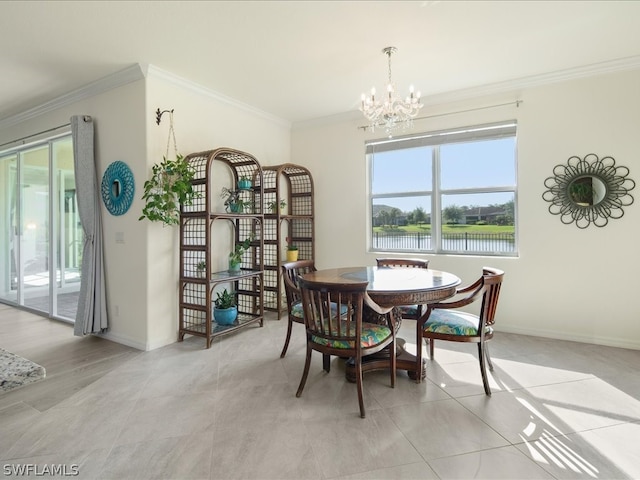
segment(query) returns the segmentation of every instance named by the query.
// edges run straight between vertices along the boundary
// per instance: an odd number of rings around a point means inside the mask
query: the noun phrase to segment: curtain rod
[[[518,100],[516,101],[499,104],[485,106],[469,109],[450,112],[440,114],[436,114],[427,116],[417,117],[413,119],[415,121],[425,119],[438,117],[456,114],[463,113],[492,108],[514,105],[517,107],[524,101]],[[358,129],[366,130],[370,128],[370,126],[358,126]],[[385,124],[379,124],[378,126],[382,126]]]
[[[61,125],[39,132],[29,135],[7,142],[0,144],[0,148],[8,145],[26,140],[46,133],[52,132],[59,129],[67,127],[71,125],[71,123],[67,123],[62,125]],[[82,118],[86,122],[91,122],[93,117],[86,115]]]

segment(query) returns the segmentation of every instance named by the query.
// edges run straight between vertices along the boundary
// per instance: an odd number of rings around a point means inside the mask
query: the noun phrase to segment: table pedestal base
[[[406,370],[410,379],[417,380],[416,356],[408,352],[404,348],[405,340],[399,338],[395,340],[397,344],[396,353],[396,370]],[[363,358],[362,363],[362,369],[363,373],[376,370],[388,369],[389,365],[389,350],[384,350],[375,354]],[[347,381],[354,383],[356,382],[355,362],[353,358],[349,358],[346,362],[346,371],[345,376]],[[425,360],[423,359],[421,371],[421,380],[426,379],[426,369]]]

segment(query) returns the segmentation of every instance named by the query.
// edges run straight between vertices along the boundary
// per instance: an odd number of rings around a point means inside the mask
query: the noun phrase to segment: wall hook
[[[160,109],[158,108],[155,113],[156,113],[156,121],[157,125],[160,125],[162,115],[167,112],[173,114],[174,110],[168,110],[160,111]]]

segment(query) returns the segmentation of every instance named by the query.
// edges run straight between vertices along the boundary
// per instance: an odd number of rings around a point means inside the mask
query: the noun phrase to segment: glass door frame
[[[65,316],[58,310],[58,296],[66,285],[67,251],[71,248],[78,248],[75,244],[78,237],[82,244],[83,231],[73,219],[77,216],[77,205],[67,213],[68,202],[65,181],[70,175],[65,171],[70,170],[73,177],[73,155],[71,134],[70,129],[53,136],[0,152],[0,160],[5,160],[9,163],[3,167],[5,172],[5,184],[1,187],[8,192],[3,201],[7,204],[3,209],[9,213],[6,228],[14,238],[4,238],[8,243],[0,246],[5,251],[1,253],[7,260],[4,272],[0,273],[9,282],[4,292],[0,292],[0,302],[7,303],[71,323],[75,322],[75,317]],[[46,219],[39,228],[47,228],[45,256],[39,260],[48,273],[46,306],[43,310],[26,302],[25,273],[25,233],[26,226],[25,199],[25,178],[26,172],[25,155],[40,148],[46,148],[46,166],[42,163],[42,168],[47,170],[47,204]],[[66,147],[69,152],[62,161],[67,163],[65,170],[59,166],[57,158],[61,147]],[[15,276],[17,280],[15,295],[10,294],[13,287],[12,262],[15,263]],[[76,257],[78,272],[77,277],[78,291],[79,285],[80,260]],[[67,234],[74,237],[73,244],[67,245]],[[15,205],[12,205],[11,192],[13,188],[15,192]],[[69,231],[74,228],[81,230],[75,234]],[[10,185],[12,175],[16,184]],[[37,251],[37,236],[34,245]],[[13,218],[9,218],[13,209]],[[68,164],[71,160],[71,170]],[[10,164],[15,161],[15,166]],[[73,183],[75,189],[75,179]]]

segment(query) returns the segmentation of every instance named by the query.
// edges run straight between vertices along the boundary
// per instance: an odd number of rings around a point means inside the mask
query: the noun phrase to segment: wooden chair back
[[[300,260],[284,263],[281,267],[284,286],[287,304],[287,332],[284,345],[280,356],[282,359],[286,355],[292,334],[293,323],[304,324],[303,313],[301,307],[301,296],[298,284],[298,280],[299,276],[316,270],[314,260],[306,260]]]
[[[482,276],[473,283],[457,290],[456,297],[452,300],[430,304],[428,308],[432,310],[441,309],[458,309],[471,304],[477,301],[482,300],[478,317],[479,323],[478,328],[478,332],[484,331],[481,327],[487,325],[492,326],[495,322],[495,317],[501,285],[504,276],[504,272],[494,268],[484,267]]]
[[[429,264],[429,260],[409,258],[376,258],[377,267],[405,268],[421,268],[428,269]],[[425,310],[423,305],[406,305],[408,306],[397,307],[397,309],[399,318],[403,318],[415,320],[421,318]]]
[[[453,300],[429,304],[427,312],[429,316],[425,323],[417,325],[417,339],[420,346],[417,350],[416,361],[417,366],[422,366],[422,353],[421,342],[423,337],[429,340],[429,349],[431,360],[433,360],[435,351],[434,346],[435,340],[441,340],[459,342],[470,342],[478,344],[478,357],[485,394],[492,395],[487,374],[485,363],[493,370],[487,342],[493,338],[493,329],[500,291],[504,275],[504,272],[496,268],[484,267],[482,276],[472,284],[457,290],[456,295]],[[466,314],[463,310],[459,313],[452,312],[453,317],[439,316],[439,311],[459,309],[481,299],[479,315]],[[477,322],[477,327],[466,332],[455,331],[459,326],[472,319]],[[462,315],[466,319],[462,322],[459,321]],[[450,326],[453,328],[441,328],[444,326]]]
[[[307,352],[303,374],[295,396],[300,397],[307,379],[311,362],[311,354],[313,350],[323,353],[323,367],[328,373],[330,369],[328,360],[332,356],[351,357],[354,361],[357,390],[361,417],[365,417],[363,385],[362,358],[388,348],[387,358],[389,362],[389,367],[391,386],[395,387],[396,371],[396,345],[395,332],[391,320],[388,327],[375,324],[362,323],[363,311],[366,297],[369,305],[383,312],[366,294],[368,281],[344,284],[315,282],[299,278],[298,283],[302,298],[303,313],[307,336]]]
[[[333,349],[329,347],[321,349],[325,353],[346,356],[360,356],[360,339],[362,328],[362,313],[366,289],[369,282],[363,282],[341,285],[310,282],[300,278],[299,283],[302,299],[305,323],[308,339],[314,337],[314,343],[332,345],[336,342],[347,343],[353,348]]]
[[[300,291],[298,285],[298,276],[317,270],[313,260],[299,260],[297,261],[284,263],[281,267],[287,302],[287,308],[289,313],[291,313],[292,306],[296,303],[301,301]]]
[[[377,258],[376,261],[378,267],[408,267],[423,268],[427,269],[429,264],[429,260],[418,259],[400,258]]]
[[[499,296],[504,275],[504,272],[500,270],[488,267],[483,267],[483,295],[481,311],[480,315],[481,321],[479,328],[482,328],[483,325],[490,326],[494,325]]]

